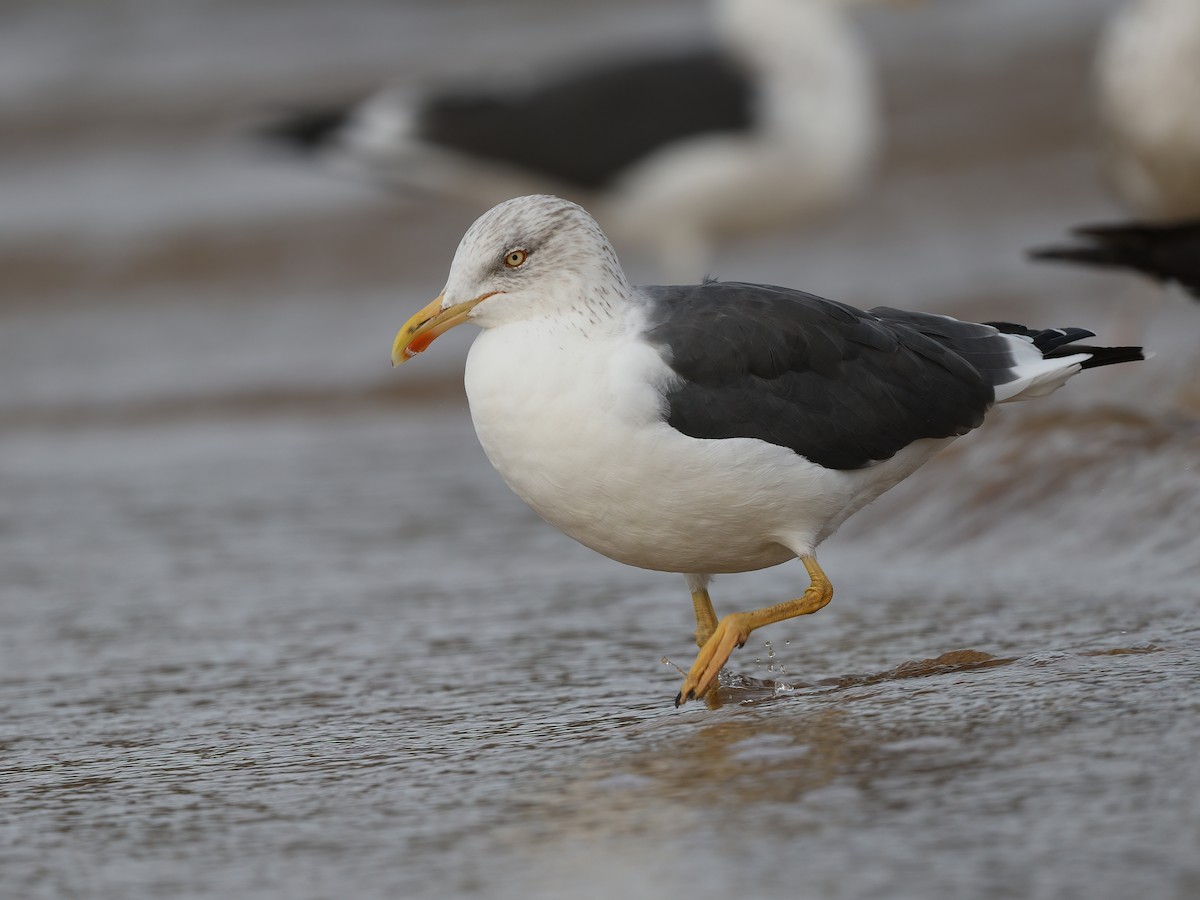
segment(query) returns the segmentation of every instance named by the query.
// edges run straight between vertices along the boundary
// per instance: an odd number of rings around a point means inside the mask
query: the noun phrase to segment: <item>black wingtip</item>
[[[1027,250],[1028,258],[1041,261],[1065,262],[1085,265],[1138,268],[1138,255],[1147,236],[1155,231],[1155,226],[1137,222],[1122,223],[1089,224],[1072,228],[1071,233],[1079,242],[1070,244],[1056,244]]]
[[[1071,230],[1079,243],[1034,248],[1026,252],[1031,259],[1131,270],[1165,284],[1177,284],[1193,296],[1200,298],[1200,219],[1187,219],[1170,222],[1122,222],[1081,226]]]
[[[1083,328],[1069,327],[1042,329],[1032,329],[1012,322],[994,321],[985,323],[1006,334],[1014,334],[1029,338],[1046,359],[1066,357],[1082,353],[1090,354],[1089,358],[1081,363],[1081,368],[1090,368],[1126,362],[1145,360],[1146,356],[1141,346],[1106,347],[1074,343],[1079,340],[1096,336],[1094,332]]]
[[[303,155],[315,155],[335,143],[345,128],[352,114],[352,104],[331,104],[320,107],[284,109],[278,112],[273,119],[259,126],[255,131],[256,136],[263,144]]]
[[[1077,263],[1095,265],[1120,265],[1124,263],[1120,260],[1115,258],[1111,249],[1100,246],[1068,245],[1054,245],[1044,247],[1032,248],[1026,251],[1027,257],[1033,260]]]
[[[1091,354],[1090,358],[1083,362],[1080,367],[1084,369],[1135,361],[1142,361],[1147,358],[1144,348],[1139,346],[1099,347],[1076,345],[1073,349],[1078,352],[1085,352]]]
[[[1078,340],[1096,336],[1093,331],[1076,327],[1069,327],[1042,329],[1032,329],[1021,324],[1004,321],[990,321],[985,323],[1006,334],[1020,335],[1029,338],[1037,349],[1047,356],[1062,355],[1062,353],[1054,354],[1056,350]],[[1073,348],[1067,352],[1076,352]]]

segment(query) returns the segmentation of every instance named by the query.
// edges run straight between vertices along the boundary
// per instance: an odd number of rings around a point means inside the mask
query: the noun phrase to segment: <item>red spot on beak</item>
[[[427,333],[418,337],[405,347],[403,351],[405,359],[409,359],[427,349],[430,344],[434,341],[436,335]]]

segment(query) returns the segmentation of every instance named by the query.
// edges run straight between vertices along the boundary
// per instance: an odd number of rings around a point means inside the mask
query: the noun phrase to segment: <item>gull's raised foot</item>
[[[743,621],[744,614],[734,613],[721,619],[713,633],[701,648],[675,699],[676,708],[693,699],[702,697],[716,680],[719,673],[734,649],[742,647],[748,639],[750,630]]]

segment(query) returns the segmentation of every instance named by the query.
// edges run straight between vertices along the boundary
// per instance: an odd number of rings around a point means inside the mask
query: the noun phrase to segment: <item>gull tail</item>
[[[1080,328],[1031,329],[1022,325],[1006,322],[987,322],[1008,338],[1013,361],[1006,374],[1006,380],[996,385],[996,402],[1027,399],[1050,394],[1080,370],[1147,359],[1147,355],[1141,346],[1108,347],[1074,343],[1079,340],[1096,336],[1093,332]]]

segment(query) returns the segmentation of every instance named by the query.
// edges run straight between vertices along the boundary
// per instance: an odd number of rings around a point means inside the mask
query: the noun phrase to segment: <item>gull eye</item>
[[[527,260],[529,255],[528,251],[521,249],[512,249],[504,256],[504,263],[506,267],[515,269],[521,267]]]

